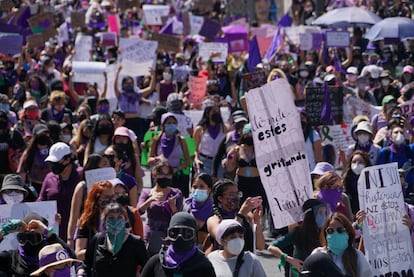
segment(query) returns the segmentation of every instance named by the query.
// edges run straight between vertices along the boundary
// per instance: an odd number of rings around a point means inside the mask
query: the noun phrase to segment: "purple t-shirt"
[[[71,202],[72,196],[75,188],[81,177],[82,168],[72,164],[72,171],[67,181],[60,180],[59,176],[51,172],[47,174],[43,182],[41,190],[37,201],[42,201],[57,200],[57,211],[61,216],[61,223],[59,227],[59,237],[66,241],[67,237],[67,230],[70,212]]]
[[[172,216],[172,212],[170,207],[168,203],[168,199],[172,196],[177,195],[176,199],[176,203],[177,211],[181,211],[183,204],[183,197],[182,193],[179,189],[175,188],[171,188],[170,192],[166,195],[163,201],[157,202],[153,201],[150,206],[147,210],[147,222],[144,228],[144,240],[148,241],[150,231],[161,231],[165,233],[165,236],[169,225],[170,220]],[[140,207],[151,195],[153,189],[144,189],[141,193],[137,206]]]

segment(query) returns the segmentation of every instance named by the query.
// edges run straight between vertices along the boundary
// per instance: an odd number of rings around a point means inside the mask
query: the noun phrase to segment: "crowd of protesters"
[[[42,214],[30,213],[20,219],[11,219],[0,226],[0,242],[11,233],[17,233],[18,248],[0,253],[0,276],[170,276],[267,276],[255,253],[266,249],[265,234],[276,239],[267,249],[281,261],[287,276],[297,276],[306,271],[307,276],[372,276],[369,263],[357,245],[366,212],[359,209],[357,182],[362,170],[368,166],[397,162],[406,206],[403,222],[411,233],[414,229],[410,214],[414,209],[414,174],[413,170],[414,142],[414,117],[405,114],[399,105],[412,100],[414,84],[414,39],[368,41],[362,37],[367,29],[356,26],[350,28],[351,40],[348,48],[333,48],[321,43],[320,50],[304,51],[286,39],[266,58],[252,65],[247,52],[229,54],[224,65],[212,62],[215,52],[205,61],[198,55],[198,45],[205,39],[197,35],[183,38],[183,48],[176,52],[157,49],[155,68],[148,70],[147,76],[121,76],[122,66],[118,59],[119,49],[115,46],[105,47],[96,35],[89,61],[99,61],[116,66],[115,79],[110,81],[104,72],[104,84],[75,82],[72,66],[75,38],[78,33],[93,35],[107,30],[107,15],[117,13],[121,22],[120,37],[138,36],[144,40],[163,26],[144,26],[141,5],[121,11],[113,1],[65,1],[37,2],[53,11],[56,28],[68,20],[72,11],[85,13],[85,28],[69,28],[69,41],[60,42],[56,36],[48,39],[41,48],[25,43],[20,54],[0,53],[0,204],[7,205],[39,201],[56,201],[59,233],[50,228],[55,222],[48,222]],[[268,200],[259,174],[248,110],[245,100],[246,88],[242,75],[263,71],[268,82],[283,78],[289,83],[292,97],[298,107],[315,198],[302,203],[303,221],[274,231]],[[344,151],[333,150],[322,142],[319,126],[314,126],[306,108],[306,94],[312,87],[339,87],[345,104],[353,98],[381,108],[371,117],[364,115],[350,116],[353,107],[344,107],[344,123],[351,124],[354,142]],[[408,1],[328,1],[296,0],[278,26],[310,25],[322,12],[346,6],[355,6],[372,11],[383,18],[397,16],[411,18],[412,4]],[[191,1],[145,1],[140,4],[167,4],[171,7],[170,16],[180,18],[181,13],[188,12],[217,21],[223,26],[232,18],[230,1],[213,0],[211,8],[195,9]],[[255,0],[249,15],[250,28],[277,22],[277,6],[273,0]],[[199,103],[190,103],[189,76],[207,76],[206,97]],[[1,1],[0,24],[12,26],[18,10],[35,3],[19,0],[6,9]],[[113,167],[116,178],[97,182],[88,187],[85,171]],[[202,112],[201,120],[194,123],[185,111]],[[151,184],[143,183],[144,167],[149,168]],[[114,99],[106,98],[113,87]]]

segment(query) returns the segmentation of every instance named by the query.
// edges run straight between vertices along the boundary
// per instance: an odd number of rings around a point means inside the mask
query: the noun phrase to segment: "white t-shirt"
[[[316,164],[315,156],[313,147],[313,143],[321,140],[319,133],[315,130],[311,130],[313,131],[313,139],[311,140],[309,135],[305,143],[305,148],[306,154],[308,161],[310,170],[313,170]]]

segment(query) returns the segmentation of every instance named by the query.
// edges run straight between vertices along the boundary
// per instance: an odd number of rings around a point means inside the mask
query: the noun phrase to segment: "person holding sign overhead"
[[[143,137],[145,134],[140,134],[139,121],[139,113],[140,98],[145,97],[154,91],[156,78],[155,76],[155,72],[152,68],[149,71],[151,75],[151,81],[150,86],[138,92],[134,82],[133,77],[129,76],[124,77],[121,82],[122,90],[119,89],[118,84],[119,76],[123,66],[120,65],[117,70],[114,83],[114,87],[115,95],[118,100],[118,106],[125,114],[126,121],[124,126],[134,131],[137,137]]]

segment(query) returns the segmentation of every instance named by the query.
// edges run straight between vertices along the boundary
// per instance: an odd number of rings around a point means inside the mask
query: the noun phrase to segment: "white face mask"
[[[72,135],[60,135],[60,139],[64,142],[69,143],[72,137],[70,136]]]
[[[243,249],[245,242],[243,239],[239,238],[234,238],[236,239],[229,240],[227,243],[227,249],[231,254],[236,255],[236,256],[240,254]]]
[[[166,72],[164,72],[163,75],[163,79],[168,81],[171,80],[172,76],[170,73]]]
[[[370,136],[366,134],[361,134],[357,136],[357,137],[359,144],[364,145],[365,145],[369,142],[370,138]]]
[[[381,84],[384,86],[388,86],[390,82],[388,79],[383,79],[382,81],[381,79]]]
[[[393,140],[394,144],[399,145],[403,144],[405,142],[405,138],[404,138],[403,134],[399,133],[393,136]]]
[[[54,72],[54,68],[53,67],[49,67],[47,70],[47,71],[49,74],[53,74]]]
[[[355,173],[353,174],[360,175],[362,171],[365,167],[365,165],[358,162],[356,162],[351,164],[351,170]]]
[[[309,72],[307,71],[300,71],[299,74],[301,78],[307,78],[309,76]]]
[[[9,193],[3,193],[2,195],[3,199],[6,203],[7,204],[17,204],[23,202],[24,196],[24,194],[20,192],[11,192]]]

